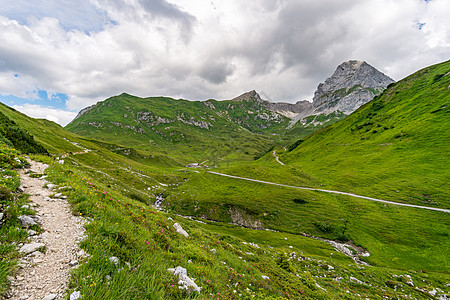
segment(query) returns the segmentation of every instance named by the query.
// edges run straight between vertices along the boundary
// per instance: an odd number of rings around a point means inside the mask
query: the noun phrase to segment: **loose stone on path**
[[[22,186],[24,192],[30,195],[31,207],[35,207],[41,226],[44,230],[43,234],[30,236],[30,242],[21,247],[20,252],[27,253],[20,263],[21,269],[11,278],[12,286],[9,296],[13,299],[48,299],[62,299],[65,295],[70,276],[69,271],[78,264],[77,252],[81,252],[77,244],[84,233],[83,220],[79,217],[74,217],[66,200],[61,198],[56,201],[49,201],[53,189],[57,186],[39,178],[32,178],[21,169]],[[37,173],[43,173],[47,165],[38,162],[30,161],[32,169]],[[45,183],[50,188],[44,188]],[[38,252],[43,249],[45,253]],[[29,221],[27,217],[23,220]],[[30,232],[31,235],[37,232]],[[26,226],[25,221],[22,225]]]

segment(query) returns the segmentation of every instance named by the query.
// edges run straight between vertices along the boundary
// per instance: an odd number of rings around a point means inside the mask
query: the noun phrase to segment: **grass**
[[[151,206],[127,197],[119,190],[107,187],[115,180],[104,181],[84,176],[85,168],[67,163],[63,165],[53,164],[48,171],[48,178],[61,186],[72,186],[66,192],[75,214],[81,214],[88,220],[87,237],[80,245],[91,255],[73,272],[69,290],[79,290],[85,299],[116,298],[182,299],[186,298],[225,299],[233,298],[240,294],[245,298],[279,299],[299,298],[326,299],[334,298],[353,299],[364,295],[381,299],[385,295],[392,297],[401,293],[418,296],[423,294],[398,280],[397,275],[410,274],[421,288],[428,289],[432,286],[441,286],[448,276],[430,271],[418,274],[413,271],[382,267],[360,267],[328,245],[318,241],[295,234],[246,229],[222,223],[199,223],[161,212],[156,212]],[[200,295],[178,289],[178,279],[166,270],[179,265],[187,268],[189,274],[202,289]],[[187,239],[176,233],[172,225],[175,221],[179,223],[191,235]],[[388,279],[402,287],[396,290],[387,286]],[[355,277],[372,285],[354,283],[349,277]],[[109,260],[113,256],[120,258],[117,265]],[[427,283],[420,282],[427,275]],[[340,284],[333,278],[341,278]],[[332,271],[328,265],[334,266]],[[318,285],[326,289],[326,293]]]

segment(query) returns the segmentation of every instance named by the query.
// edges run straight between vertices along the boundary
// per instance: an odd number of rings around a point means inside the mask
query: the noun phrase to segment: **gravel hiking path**
[[[305,190],[318,191],[329,193],[337,194],[346,195],[353,197],[365,199],[371,201],[379,202],[393,205],[411,207],[443,212],[450,213],[450,209],[444,209],[417,205],[402,203],[385,200],[368,197],[355,194],[351,193],[336,191],[313,188],[294,186],[264,181],[225,174],[211,171],[208,171],[209,173],[221,176],[223,176],[243,180],[266,184],[299,189]]]
[[[19,264],[20,269],[12,279],[12,288],[9,295],[11,299],[48,299],[62,299],[66,291],[70,277],[69,270],[78,264],[78,256],[84,255],[84,252],[79,250],[77,242],[83,238],[84,233],[83,220],[79,217],[73,216],[69,205],[64,198],[49,198],[55,193],[59,193],[58,189],[52,191],[43,187],[48,182],[43,179],[33,178],[26,174],[26,170],[20,170],[22,188],[30,196],[31,205],[36,211],[43,230],[42,234],[31,236],[29,243],[44,243],[46,248],[45,254],[34,252],[25,256]],[[30,161],[31,166],[30,170],[41,175],[48,166],[38,162]]]

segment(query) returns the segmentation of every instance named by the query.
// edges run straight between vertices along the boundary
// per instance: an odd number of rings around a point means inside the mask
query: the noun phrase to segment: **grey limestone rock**
[[[189,277],[187,275],[187,271],[184,267],[179,266],[174,269],[168,269],[168,271],[176,275],[178,275],[179,280],[178,284],[182,287],[179,288],[190,290],[188,289],[191,288],[195,291],[199,293],[200,293],[201,288],[197,286],[193,280]]]
[[[186,237],[189,237],[189,235],[182,227],[179,223],[174,223],[173,226],[175,228],[176,232]]]
[[[35,225],[37,225],[36,221],[31,217],[26,215],[21,215],[23,216],[19,216],[18,218],[20,222],[22,227],[29,227]]]
[[[372,100],[374,96],[384,90],[389,84],[395,81],[365,62],[354,60],[350,60],[339,65],[333,75],[319,85],[314,95],[313,102],[314,110],[315,114],[322,113],[328,114],[334,111],[340,111],[346,114],[349,114],[364,104]]]
[[[45,244],[43,243],[29,243],[31,244],[26,244],[21,247],[19,251],[19,252],[24,253],[32,253],[36,251],[40,248],[45,246]]]

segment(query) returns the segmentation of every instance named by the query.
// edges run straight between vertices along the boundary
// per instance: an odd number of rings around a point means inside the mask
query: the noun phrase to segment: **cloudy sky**
[[[297,0],[107,0],[0,0],[0,101],[34,117],[48,118],[65,126],[80,109],[112,96],[125,92],[139,96],[168,96],[193,100],[218,99],[229,99],[254,88],[267,100],[293,102],[306,99],[310,100],[318,84],[330,76],[341,62],[351,59],[364,60],[396,80],[400,79],[423,67],[450,59],[450,0],[319,0],[315,1]]]

